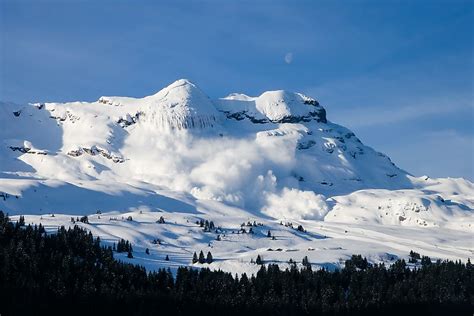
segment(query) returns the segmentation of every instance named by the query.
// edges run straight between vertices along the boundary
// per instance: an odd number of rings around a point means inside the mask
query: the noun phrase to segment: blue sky
[[[188,78],[195,82],[211,97],[220,97],[236,91],[256,96],[266,90],[284,89],[304,92],[316,98],[327,109],[329,119],[353,129],[365,143],[389,155],[399,166],[416,175],[463,177],[474,180],[474,1],[291,1],[49,1],[0,0],[0,99],[13,102],[95,100],[104,95],[142,96],[151,94],[178,78]]]

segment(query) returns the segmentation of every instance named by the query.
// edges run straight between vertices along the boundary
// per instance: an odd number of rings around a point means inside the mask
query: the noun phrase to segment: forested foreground
[[[379,314],[422,315],[436,314],[443,315],[472,315],[474,303],[474,269],[470,262],[466,263],[448,261],[432,263],[425,258],[421,267],[410,270],[402,259],[390,267],[369,264],[358,255],[346,262],[346,268],[332,273],[324,270],[312,271],[309,266],[302,270],[293,269],[282,271],[275,265],[262,266],[256,276],[242,276],[238,278],[228,273],[199,269],[180,268],[174,278],[170,271],[147,272],[144,268],[115,261],[112,248],[101,246],[99,239],[94,239],[90,233],[77,227],[70,229],[60,228],[56,234],[46,234],[43,226],[34,227],[12,222],[0,211],[0,312],[1,316],[14,315],[72,315],[109,314],[136,315],[215,315],[220,312],[224,315],[355,315]]]

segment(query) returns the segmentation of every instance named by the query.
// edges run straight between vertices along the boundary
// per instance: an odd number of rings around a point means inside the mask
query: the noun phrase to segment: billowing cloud
[[[149,130],[144,138],[142,133],[132,133],[127,140],[123,153],[134,158],[130,162],[129,167],[132,172],[129,176],[138,176],[148,182],[163,185],[173,190],[189,192],[197,198],[215,200],[256,211],[267,205],[267,199],[261,193],[278,194],[289,182],[294,181],[293,168],[296,162],[294,156],[296,141],[293,136],[274,138],[263,138],[258,141],[218,137],[200,138],[189,135],[174,135],[161,134],[157,136],[155,130]]]
[[[311,191],[303,191],[296,189],[283,188],[283,189],[279,194],[275,193],[267,193],[266,198],[266,204],[261,210],[266,214],[272,217],[283,219],[287,218],[310,219],[322,220],[328,211],[328,207],[325,201],[325,196],[317,194]]]

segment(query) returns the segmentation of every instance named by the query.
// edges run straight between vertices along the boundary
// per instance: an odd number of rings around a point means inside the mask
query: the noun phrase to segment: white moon
[[[292,62],[293,58],[293,53],[290,52],[286,54],[284,58],[285,62],[288,64],[290,64]]]

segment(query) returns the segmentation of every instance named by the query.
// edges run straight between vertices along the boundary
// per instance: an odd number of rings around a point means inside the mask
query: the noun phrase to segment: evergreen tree
[[[431,258],[427,256],[423,256],[421,259],[421,265],[423,266],[427,266],[431,265],[432,261],[431,263]]]
[[[198,260],[200,264],[204,264],[206,262],[204,254],[202,250],[201,250],[199,255],[199,259]]]
[[[129,251],[127,255],[128,258],[133,258],[133,255],[131,251]]]
[[[409,263],[410,262],[411,263],[417,263],[417,260],[421,258],[419,253],[417,253],[411,250],[409,255],[410,255]]]
[[[364,258],[360,255],[352,255],[351,259],[345,261],[345,265],[346,269],[354,270],[357,269],[364,270],[368,268],[369,266],[369,264],[366,258]]]
[[[268,238],[272,237],[271,232],[272,231],[268,230],[267,235],[267,237],[270,237]]]
[[[165,260],[165,261],[169,261],[170,260],[168,255],[166,255]],[[194,263],[194,262],[193,261],[193,263]]]
[[[255,262],[257,265],[262,265],[263,263],[262,259],[261,259],[260,255],[258,255]]]
[[[192,262],[194,264],[198,262],[198,258],[196,252],[194,252]]]
[[[206,261],[207,264],[211,264],[213,262],[213,258],[211,253],[210,250],[207,254]]]
[[[118,241],[117,248],[117,252],[121,253],[121,252],[125,251],[125,246],[124,248],[125,241],[122,239]]]
[[[311,265],[307,256],[305,256],[302,261],[302,264],[305,268],[310,269],[311,269]]]

